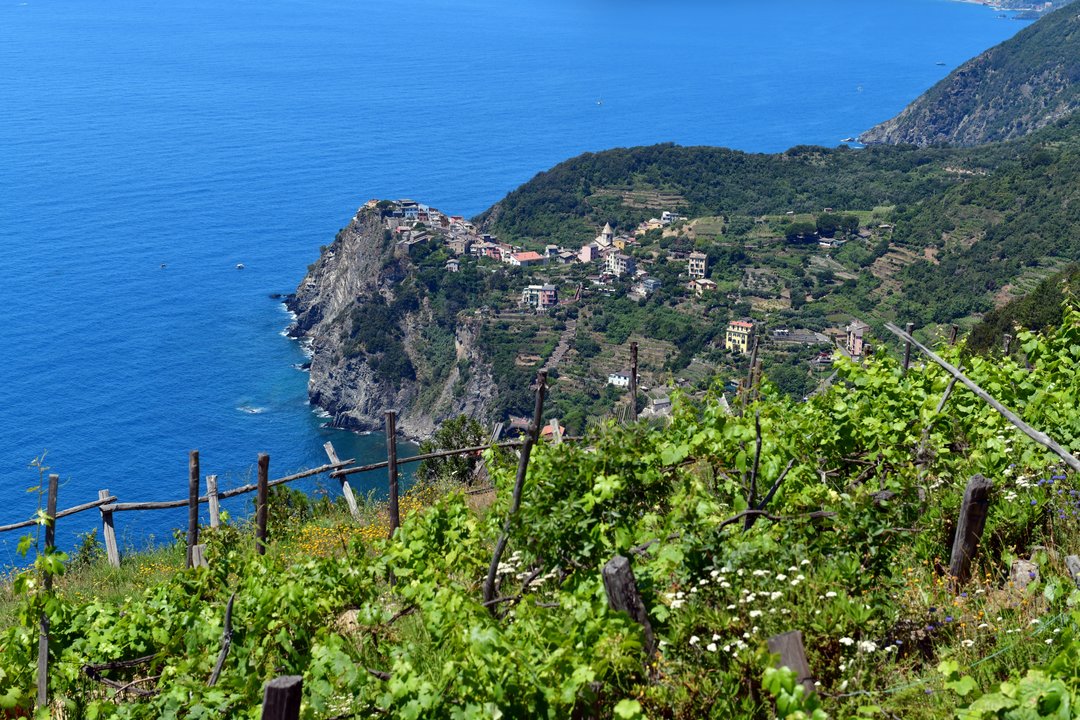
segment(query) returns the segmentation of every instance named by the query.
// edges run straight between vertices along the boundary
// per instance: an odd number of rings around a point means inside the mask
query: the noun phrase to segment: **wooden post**
[[[115,532],[113,514],[112,510],[105,510],[104,506],[101,506],[100,511],[103,528],[103,538],[106,550],[108,562],[113,567],[120,567],[120,560]],[[109,497],[109,493],[108,489],[103,489],[98,492],[99,500],[104,500]]]
[[[952,546],[950,561],[950,572],[955,588],[963,584],[970,578],[970,566],[983,531],[988,512],[989,498],[992,482],[981,475],[977,474],[972,477],[967,485],[962,502],[957,527]]]
[[[282,676],[270,681],[265,687],[263,704],[261,716],[262,720],[299,720],[302,694],[302,676]]]
[[[768,641],[768,646],[770,653],[780,655],[778,667],[787,667],[795,673],[796,679],[803,685],[807,698],[815,689],[813,677],[806,658],[801,631],[795,630],[771,637]]]
[[[628,613],[633,620],[642,626],[644,633],[646,654],[650,658],[654,655],[657,645],[655,636],[645,607],[636,584],[635,578],[628,559],[622,555],[617,555],[606,563],[602,570],[603,583],[610,607],[614,610]]]
[[[220,525],[220,513],[217,480],[217,475],[208,475],[206,478],[207,494],[210,518],[210,528],[217,529]]]
[[[957,339],[959,327],[955,324],[952,324],[950,330],[949,345],[955,345]]]
[[[903,372],[906,374],[909,368],[911,351],[911,342],[905,342],[905,346],[903,364]],[[914,323],[906,323],[906,331],[909,336],[912,333],[914,328]]]
[[[562,443],[563,435],[563,428],[561,427],[557,418],[553,418],[550,422],[552,429],[552,440],[553,444],[558,445]]]
[[[1065,559],[1065,563],[1070,576],[1079,589],[1080,587],[1080,558],[1076,555],[1068,555]]]
[[[638,390],[638,342],[631,342],[630,347],[630,354],[631,358],[630,365],[630,398],[631,402],[630,417],[633,422],[637,422],[638,418],[638,414],[636,405]]]
[[[398,476],[396,442],[396,412],[388,411],[385,416],[385,425],[388,465],[389,504],[390,526],[389,534],[392,539],[395,530],[400,526],[400,515],[398,489]]]
[[[261,452],[258,457],[258,464],[256,510],[256,550],[259,555],[266,555],[267,536],[268,472],[269,462],[269,455]]]
[[[194,546],[193,545],[191,554],[192,558],[192,567],[201,567],[205,568],[208,567],[208,562],[206,558],[206,544],[198,544]]]
[[[188,525],[186,563],[187,568],[193,567],[192,549],[198,542],[198,509],[200,473],[199,460],[199,453],[196,449],[189,452],[189,486],[188,509]]]
[[[1003,347],[1004,355],[1009,355],[1013,338],[1012,334],[1005,334],[1003,338]]]
[[[493,614],[497,613],[496,605],[492,602],[495,598],[495,586],[498,567],[507,543],[513,517],[519,510],[529,459],[533,445],[537,442],[542,424],[547,372],[541,369],[537,377],[537,386],[533,420],[520,450],[519,461],[510,508],[504,524],[503,531],[496,545],[483,588],[484,603],[489,603],[489,611]]]
[[[359,519],[359,512],[356,500],[350,485],[346,476],[337,476],[341,483],[342,492],[351,515],[355,519]],[[324,445],[324,449],[331,463],[337,465],[340,461],[332,442],[328,441]]]
[[[44,610],[40,615],[37,678],[37,710],[42,710],[48,707],[48,657],[49,635],[49,619],[47,614]],[[59,476],[51,473],[48,478],[48,490],[47,499],[44,549],[45,553],[51,553],[55,548],[55,525],[58,485]],[[43,585],[46,595],[52,591],[52,574],[46,569],[43,573]]]

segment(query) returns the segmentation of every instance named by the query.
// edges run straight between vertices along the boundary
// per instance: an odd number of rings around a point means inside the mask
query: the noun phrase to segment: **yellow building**
[[[725,349],[732,351],[737,351],[743,354],[749,353],[750,348],[750,340],[752,336],[754,327],[753,323],[745,321],[737,320],[729,322],[725,337]]]

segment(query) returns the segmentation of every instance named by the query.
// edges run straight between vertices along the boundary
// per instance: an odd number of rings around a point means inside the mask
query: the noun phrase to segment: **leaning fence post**
[[[193,567],[193,548],[198,542],[198,509],[200,472],[199,461],[199,454],[198,450],[191,450],[189,456],[189,486],[188,509],[188,523],[186,565],[187,569]]]
[[[48,657],[49,635],[49,619],[47,613],[43,610],[40,616],[37,679],[37,706],[38,710],[46,708],[48,704]],[[48,488],[46,512],[44,552],[47,554],[53,552],[55,545],[55,522],[59,476],[51,473],[48,478]],[[52,574],[46,567],[43,573],[43,585],[46,595],[52,590]]]
[[[961,505],[957,527],[952,546],[950,561],[950,573],[956,588],[966,582],[970,575],[971,562],[985,525],[989,502],[989,493],[992,487],[992,482],[980,474],[976,474],[968,482]]]
[[[787,667],[793,671],[796,676],[796,680],[802,684],[806,692],[807,698],[814,691],[815,686],[805,653],[801,631],[795,630],[771,637],[768,641],[769,652],[780,656],[778,667]]]
[[[268,478],[269,456],[265,453],[259,453],[258,460],[257,493],[256,502],[256,552],[260,555],[265,555],[267,539],[267,514],[268,492]]]
[[[298,720],[300,714],[302,691],[302,676],[281,676],[270,681],[265,687],[263,704],[261,716],[262,720]]]
[[[113,567],[120,567],[120,560],[114,525],[114,519],[112,510],[106,510],[104,506],[100,506],[100,511],[103,529],[103,538],[106,550],[108,562]],[[98,496],[99,500],[104,500],[109,497],[109,493],[108,489],[99,490]]]
[[[389,534],[392,539],[395,530],[400,526],[400,515],[398,491],[398,477],[396,439],[396,415],[394,411],[387,411],[385,417],[385,424],[388,464],[390,529]]]
[[[950,330],[949,345],[955,345],[959,329],[958,325],[952,323]]]
[[[631,358],[630,365],[630,398],[631,402],[630,415],[632,421],[637,422],[638,418],[637,405],[638,383],[638,342],[631,342],[630,347],[630,354]]]
[[[351,515],[355,519],[359,519],[359,511],[357,505],[356,500],[347,477],[339,474],[338,479],[340,480],[342,492]],[[339,464],[340,460],[331,441],[327,441],[324,445],[324,450],[332,464]],[[330,476],[334,477],[333,472]]]
[[[610,607],[616,611],[627,612],[633,620],[642,626],[644,632],[646,653],[649,658],[653,656],[657,647],[656,640],[646,609],[639,592],[629,560],[625,556],[617,555],[606,563],[602,570],[602,579]]]
[[[208,504],[210,517],[210,528],[217,529],[220,525],[220,513],[217,480],[217,475],[207,475],[206,480]]]
[[[520,507],[522,494],[532,447],[538,440],[542,424],[544,400],[546,390],[547,372],[541,369],[537,377],[537,386],[533,420],[524,439],[520,452],[517,472],[510,507],[504,523],[503,530],[496,545],[483,588],[484,603],[490,603],[495,597],[495,586],[498,567],[507,544],[513,519]],[[496,607],[493,603],[489,605],[489,612],[496,614]]]

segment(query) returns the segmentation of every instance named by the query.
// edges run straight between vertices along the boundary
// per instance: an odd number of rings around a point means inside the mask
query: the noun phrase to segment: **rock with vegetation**
[[[428,437],[442,420],[461,414],[485,417],[494,392],[490,367],[479,354],[475,327],[457,314],[466,290],[448,285],[465,277],[442,272],[445,258],[437,247],[422,247],[411,255],[384,228],[379,207],[365,207],[320,255],[286,305],[297,315],[289,334],[310,343],[311,358],[309,388],[310,402],[329,413],[335,426],[363,430],[381,429],[386,410],[398,411],[398,429],[411,437]],[[442,281],[446,292],[437,293]]]
[[[1075,4],[1050,13],[1012,38],[965,63],[912,103],[897,116],[863,133],[859,139],[864,143],[931,145],[935,144],[974,145],[1021,137],[1070,115],[1080,108],[1080,11]]]

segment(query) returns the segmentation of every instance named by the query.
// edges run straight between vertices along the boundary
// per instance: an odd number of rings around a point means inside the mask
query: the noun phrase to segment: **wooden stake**
[[[202,567],[204,568],[208,567],[208,562],[206,558],[206,544],[198,544],[192,547],[192,567]]]
[[[519,508],[531,450],[538,439],[542,422],[547,373],[543,370],[538,373],[536,396],[533,420],[520,451],[518,468],[510,507],[502,533],[496,545],[483,588],[484,600],[493,616],[497,611],[496,604],[492,603],[495,598],[495,585],[498,566],[507,543],[512,521]]]
[[[193,548],[198,542],[198,513],[200,472],[199,463],[199,453],[196,449],[189,452],[189,474],[188,523],[186,563],[187,568],[193,567]]]
[[[768,641],[768,646],[770,653],[780,655],[778,667],[787,667],[793,671],[797,681],[803,685],[807,698],[815,689],[814,680],[807,661],[801,631],[795,630],[771,637]]]
[[[217,480],[217,475],[206,475],[207,494],[210,518],[210,528],[217,529],[220,525],[220,513]]]
[[[113,567],[120,567],[120,559],[115,531],[113,514],[112,510],[106,510],[104,505],[99,508],[101,516],[103,529],[103,538],[106,550],[108,562]],[[99,500],[103,501],[110,497],[108,489],[103,489],[98,492]]]
[[[957,324],[952,324],[950,330],[949,345],[955,345],[957,339],[959,328]]]
[[[905,347],[903,363],[903,371],[906,375],[910,365],[911,341],[905,342]],[[906,323],[906,331],[909,336],[913,331],[914,327],[914,323]]]
[[[302,694],[302,676],[282,676],[270,681],[266,686],[261,716],[262,720],[299,720]]]
[[[630,354],[631,358],[630,367],[630,399],[631,403],[630,412],[630,417],[633,422],[637,422],[638,418],[638,414],[636,405],[637,401],[638,387],[638,342],[631,342],[630,347]]]
[[[628,613],[633,620],[642,626],[645,638],[645,649],[648,657],[652,659],[657,647],[656,639],[647,612],[636,584],[634,575],[628,559],[620,555],[616,555],[604,565],[602,572],[603,583],[610,607],[616,611]]]
[[[356,500],[350,485],[345,475],[336,475],[341,483],[341,489],[350,513],[354,519],[359,519],[359,512]],[[327,454],[331,464],[338,464],[340,461],[332,442],[328,441],[324,445],[324,449]]]
[[[1076,555],[1068,555],[1065,559],[1066,566],[1071,578],[1078,588],[1080,588],[1080,558]]]
[[[1003,347],[1004,355],[1009,355],[1013,338],[1012,334],[1005,334],[1003,338]]]
[[[261,452],[258,457],[257,495],[256,500],[256,550],[259,555],[265,555],[267,542],[268,483],[269,455]]]
[[[992,487],[991,481],[976,473],[969,481],[963,497],[957,527],[952,546],[950,561],[950,574],[956,588],[964,584],[970,577],[970,566],[983,531],[988,512],[989,494]]]
[[[46,709],[48,705],[48,657],[49,635],[49,619],[47,613],[43,611],[40,616],[37,679],[37,707],[39,711]],[[48,492],[47,496],[44,553],[52,553],[55,548],[55,522],[59,476],[51,473],[48,478]],[[52,591],[52,574],[46,569],[43,574],[43,585],[46,596]]]
[[[400,525],[400,518],[396,438],[396,415],[394,411],[388,411],[385,416],[385,424],[388,464],[389,502],[390,526],[389,534],[391,538],[396,530]]]

